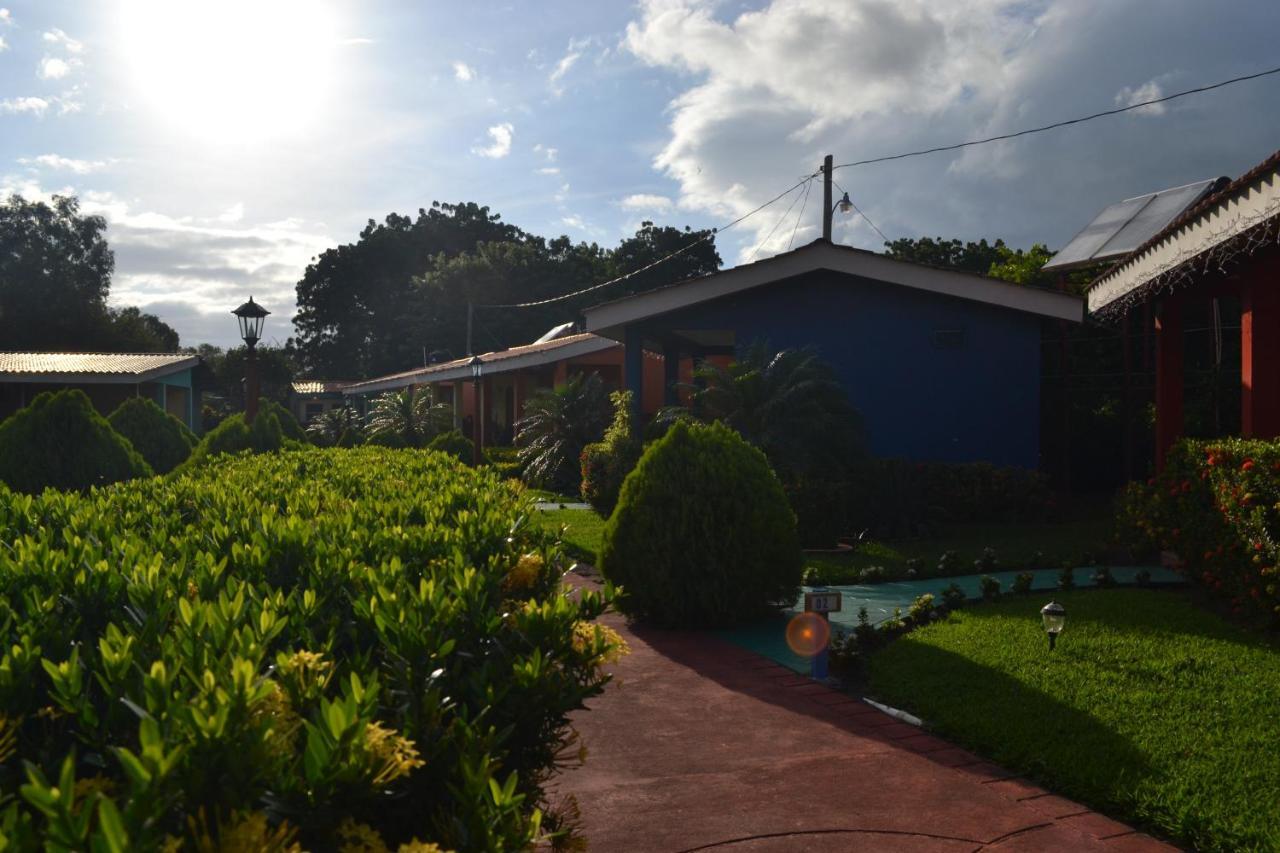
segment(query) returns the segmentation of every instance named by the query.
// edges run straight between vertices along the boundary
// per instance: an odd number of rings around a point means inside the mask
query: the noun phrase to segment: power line
[[[804,196],[791,237],[788,243],[788,252],[793,244],[799,225],[803,218],[803,214],[807,204],[807,199],[813,185],[813,180],[811,179],[805,189]]]
[[[991,137],[897,154],[867,159],[836,165],[834,169],[847,168],[903,159],[964,148],[988,143],[1016,138],[1123,113],[1145,107],[1170,101],[1190,95],[1209,91],[1230,85],[1280,73],[1280,66],[1265,71],[1238,77],[1117,108],[1054,123]]]
[[[766,236],[756,247],[748,259],[748,263],[753,260],[760,250],[772,237],[782,223],[789,215],[796,203],[804,194],[798,193],[792,201],[784,213],[779,217],[774,226]],[[808,179],[810,186],[814,179],[812,176]]]
[[[816,176],[816,172],[804,177],[798,182],[764,203],[723,226],[710,229],[706,234],[683,247],[641,268],[598,284],[570,293],[531,302],[508,304],[497,304],[475,305],[474,308],[497,309],[511,309],[536,307],[568,300],[634,277],[687,252],[698,245],[714,238],[717,234],[726,231],[773,204]]]

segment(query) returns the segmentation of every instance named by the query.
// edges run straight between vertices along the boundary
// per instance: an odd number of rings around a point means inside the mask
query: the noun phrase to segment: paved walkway
[[[622,633],[633,652],[614,667],[616,681],[573,720],[589,752],[585,765],[566,771],[551,784],[552,800],[572,793],[581,809],[582,831],[592,852],[717,850],[771,853],[782,851],[873,851],[891,853],[982,851],[1165,851],[1173,849],[1069,800],[1058,797],[963,750],[707,633],[630,628],[616,615],[604,620]]]

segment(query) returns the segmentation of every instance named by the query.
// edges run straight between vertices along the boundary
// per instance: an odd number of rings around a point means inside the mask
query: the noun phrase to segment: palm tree
[[[312,420],[306,430],[313,442],[321,446],[336,446],[344,435],[360,436],[364,428],[358,412],[352,408],[344,406],[329,409]]]
[[[756,341],[737,360],[724,367],[705,361],[696,366],[693,383],[685,388],[689,393],[689,412],[699,420],[724,422],[765,453],[781,476],[817,473],[839,476],[861,455],[862,440],[861,421],[831,367],[810,348],[772,351],[766,342]]]
[[[376,399],[366,421],[368,441],[407,447],[422,447],[439,433],[451,430],[453,423],[453,410],[450,404],[438,401],[431,387],[417,389],[410,387],[398,392],[387,392]]]
[[[564,384],[549,390],[541,390],[527,400],[523,408],[522,418],[517,424],[517,438],[525,481],[534,486],[552,489],[565,493],[576,493],[580,477],[580,456],[586,445],[600,440],[611,419],[612,409],[608,393],[598,374],[576,375]]]

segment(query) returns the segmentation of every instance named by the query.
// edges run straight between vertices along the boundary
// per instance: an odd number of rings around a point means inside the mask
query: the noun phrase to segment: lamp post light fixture
[[[471,358],[468,363],[471,369],[473,388],[473,429],[474,463],[475,467],[479,467],[482,459],[482,430],[481,383],[483,375],[483,360],[477,355]]]
[[[1049,639],[1050,650],[1054,649],[1057,636],[1063,629],[1065,625],[1066,611],[1063,606],[1055,601],[1052,601],[1041,609],[1042,622]]]
[[[271,313],[255,302],[251,295],[250,299],[232,312],[237,317],[241,335],[247,347],[245,421],[251,425],[256,416],[259,402],[259,382],[256,358],[256,344],[260,341],[265,318]]]

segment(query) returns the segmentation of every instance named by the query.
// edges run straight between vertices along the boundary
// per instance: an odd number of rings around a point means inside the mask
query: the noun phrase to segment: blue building
[[[1039,459],[1041,331],[1044,321],[1081,322],[1083,301],[1067,294],[1017,285],[990,278],[896,260],[879,254],[818,240],[805,247],[761,261],[599,305],[585,311],[587,331],[625,343],[625,380],[639,398],[643,350],[663,353],[669,396],[681,361],[737,353],[757,340],[767,341],[773,349],[812,347],[836,370],[863,419],[870,452],[876,456],[947,462],[983,461],[1036,469]]]

